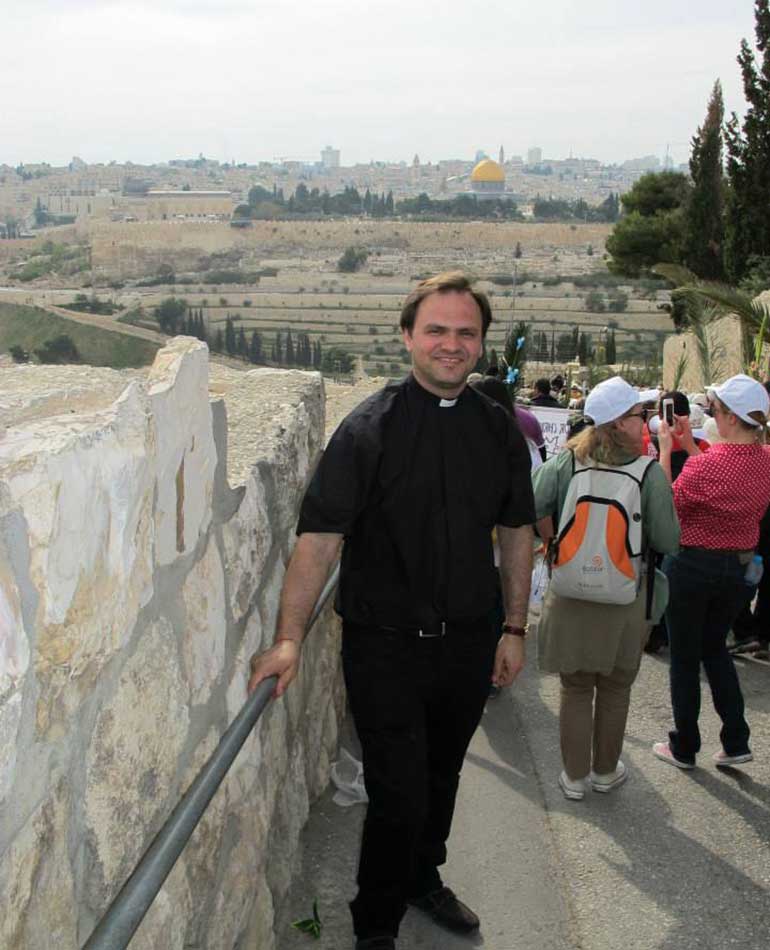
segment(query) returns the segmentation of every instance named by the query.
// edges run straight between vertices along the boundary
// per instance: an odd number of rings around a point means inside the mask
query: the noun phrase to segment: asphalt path
[[[489,704],[466,758],[444,879],[482,917],[481,933],[470,939],[447,934],[414,909],[405,916],[397,947],[430,950],[483,947],[487,950],[642,950],[766,950],[770,945],[770,666],[754,660],[738,660],[756,761],[739,769],[717,770],[710,756],[719,746],[719,725],[704,681],[702,718],[703,748],[696,770],[686,773],[657,760],[649,750],[654,741],[665,738],[670,724],[667,653],[645,657],[634,689],[623,757],[631,773],[625,786],[605,796],[589,792],[583,802],[566,801],[555,783],[561,766],[558,742],[558,679],[537,673],[533,637],[527,669],[514,686]],[[355,892],[355,865],[364,805],[344,809],[333,803],[331,788],[314,807],[302,838],[300,865],[276,932],[278,950],[308,947],[310,938],[291,928],[291,921],[308,915],[316,898],[324,928],[314,947],[342,950],[353,946],[347,903]],[[355,753],[355,738],[349,725],[342,742]]]

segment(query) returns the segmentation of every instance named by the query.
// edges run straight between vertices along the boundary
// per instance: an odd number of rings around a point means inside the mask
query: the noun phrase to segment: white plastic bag
[[[540,607],[549,582],[548,566],[545,558],[539,558],[536,562],[533,568],[531,582],[530,599],[529,601],[530,607]]]
[[[333,797],[334,802],[343,807],[349,807],[356,804],[369,802],[365,789],[362,763],[353,757],[344,747],[340,753],[340,759],[331,766],[331,778],[337,789]]]

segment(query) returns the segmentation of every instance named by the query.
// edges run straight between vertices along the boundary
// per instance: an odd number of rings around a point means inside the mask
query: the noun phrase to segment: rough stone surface
[[[272,641],[284,568],[290,554],[300,497],[324,440],[324,394],[321,376],[311,373],[216,368],[209,381],[206,347],[193,339],[175,338],[159,353],[152,370],[119,372],[83,367],[10,367],[0,378],[0,783],[0,947],[36,950],[80,945],[245,701],[249,656]],[[131,944],[142,950],[200,948],[276,950],[272,924],[293,872],[295,846],[311,800],[326,786],[343,706],[338,625],[327,606],[308,641],[297,681],[286,698],[271,704],[243,748]]]
[[[209,541],[204,555],[188,574],[183,590],[186,618],[182,645],[186,671],[186,677],[191,689],[191,696],[193,704],[204,703],[208,700],[224,666],[226,625],[225,602],[225,579],[222,564],[216,544],[212,536]]]
[[[190,689],[182,678],[171,623],[161,619],[146,629],[136,651],[124,668],[113,697],[99,712],[86,758],[85,818],[93,843],[94,854],[101,867],[105,883],[115,883],[130,869],[141,854],[146,828],[155,820],[171,789],[177,761],[187,735],[189,716],[186,705]],[[117,827],[123,828],[120,836],[115,833]]]
[[[0,446],[0,471],[13,501],[24,513],[29,535],[31,579],[39,595],[37,614],[38,634],[34,659],[37,675],[46,688],[38,705],[38,725],[42,734],[52,727],[59,730],[94,682],[105,662],[124,645],[141,606],[148,600],[152,590],[151,541],[152,475],[147,453],[149,434],[145,400],[135,383],[108,409],[89,415],[70,417],[65,425],[56,419],[34,422],[25,427],[11,430]]]
[[[55,947],[77,947],[75,889],[67,851],[68,814],[71,804],[65,778],[52,775],[51,793],[35,810],[0,859],[0,945],[6,950],[28,950]]]
[[[149,374],[149,394],[156,436],[157,496],[155,517],[157,534],[156,555],[160,565],[171,563],[178,555],[190,553],[210,522],[216,456],[209,405],[207,348],[204,344],[186,337],[175,337],[159,352]]]

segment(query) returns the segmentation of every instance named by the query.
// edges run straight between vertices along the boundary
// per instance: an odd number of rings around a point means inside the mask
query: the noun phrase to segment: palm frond
[[[651,272],[661,277],[678,287],[686,285],[695,285],[699,282],[697,276],[691,271],[683,265],[671,263],[658,263],[651,268]]]

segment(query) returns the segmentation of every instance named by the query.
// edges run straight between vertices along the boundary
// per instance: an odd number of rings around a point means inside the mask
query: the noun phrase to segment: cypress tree
[[[226,318],[225,335],[225,347],[226,351],[229,356],[235,356],[237,349],[237,344],[235,330],[232,318],[228,313]]]
[[[249,358],[250,362],[257,364],[261,362],[262,356],[262,344],[261,335],[257,330],[253,330],[252,332],[249,350]]]
[[[617,358],[615,334],[615,330],[611,329],[607,335],[606,344],[606,364],[614,364],[617,362]]]
[[[721,84],[718,79],[714,85],[703,125],[699,127],[692,141],[690,170],[693,186],[685,210],[684,263],[699,277],[711,280],[723,279],[722,250],[724,233],[723,218],[723,161],[722,128],[724,108]]]
[[[238,335],[237,350],[239,357],[248,358],[249,353],[249,349],[246,337],[245,329],[241,325]]]
[[[295,365],[295,356],[294,345],[290,327],[287,332],[285,346],[285,363],[288,365]]]
[[[274,360],[279,364],[283,363],[284,357],[283,339],[280,330],[276,334],[274,346],[275,350]]]
[[[215,352],[222,353],[224,350],[224,338],[222,329],[218,328],[216,331],[213,344],[213,349]]]
[[[770,257],[770,113],[770,0],[755,0],[755,26],[757,58],[746,39],[742,40],[738,61],[742,72],[744,92],[748,105],[742,125],[734,111],[725,128],[728,187],[726,200],[724,264],[728,277],[736,284],[751,269],[751,257]]]

